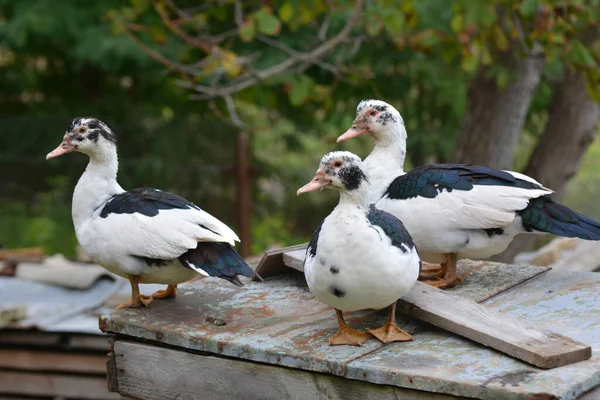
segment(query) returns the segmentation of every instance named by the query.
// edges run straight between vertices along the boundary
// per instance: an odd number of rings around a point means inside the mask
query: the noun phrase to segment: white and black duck
[[[337,189],[340,194],[339,204],[323,221],[312,237],[308,247],[304,267],[305,278],[311,292],[320,301],[335,308],[340,330],[328,340],[331,345],[360,345],[372,335],[384,342],[413,340],[410,335],[397,327],[395,321],[395,302],[410,290],[419,276],[420,262],[414,242],[400,221],[392,215],[369,205],[369,180],[360,157],[348,152],[333,152],[325,155],[313,180],[298,190],[299,194],[323,188]],[[387,321],[383,327],[365,332],[352,329],[345,323],[342,312],[369,309],[380,309],[390,307]]]
[[[132,287],[131,301],[122,304],[116,308],[148,306],[153,299],[175,298],[177,293],[177,285],[193,278],[198,274],[219,277],[239,286],[244,286],[237,275],[256,276],[232,246],[239,238],[228,226],[187,200],[174,194],[150,188],[142,188],[125,191],[117,182],[118,161],[116,136],[107,125],[95,118],[76,118],[70,124],[61,144],[45,158],[50,159],[76,150],[90,157],[88,166],[75,187],[72,204],[72,216],[77,238],[84,251],[95,262],[112,272],[129,280]],[[161,283],[169,285],[151,296],[140,295],[138,283]]]
[[[455,285],[459,279],[456,274],[456,261],[461,258],[482,259],[503,252],[518,233],[548,233],[568,237],[576,237],[588,240],[600,240],[600,223],[553,201],[550,195],[553,191],[543,186],[532,178],[519,173],[463,164],[434,164],[422,166],[405,173],[404,168],[407,134],[402,117],[393,106],[378,100],[363,100],[358,106],[355,120],[351,128],[338,138],[338,142],[360,135],[372,136],[375,140],[375,147],[364,163],[371,179],[371,189],[370,202],[398,217],[404,224],[416,243],[422,260],[431,263],[442,263],[441,268],[423,271],[421,279],[435,279],[429,282],[435,286],[444,287]]]

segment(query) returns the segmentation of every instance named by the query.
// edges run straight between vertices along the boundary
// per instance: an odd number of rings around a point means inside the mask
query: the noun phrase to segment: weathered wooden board
[[[381,399],[386,400],[404,399],[409,400],[449,400],[455,397],[406,389],[390,386],[367,384],[323,374],[313,374],[296,370],[209,356],[197,355],[139,343],[119,340],[115,342],[115,360],[119,372],[117,376],[120,394],[148,400],[177,399],[183,400],[188,399],[218,400],[227,399],[251,399],[346,400]]]
[[[181,286],[180,295],[176,300],[156,301],[148,309],[122,310],[100,320],[103,330],[120,335],[172,345],[182,350],[207,352],[217,356],[226,355],[235,363],[253,361],[305,370],[322,372],[357,380],[420,390],[487,399],[506,399],[551,398],[572,399],[600,384],[600,359],[596,356],[586,361],[549,370],[541,370],[468,340],[452,335],[410,318],[400,318],[400,326],[413,334],[415,342],[383,345],[373,340],[367,341],[365,347],[327,346],[327,338],[337,330],[333,312],[315,300],[307,291],[303,276],[288,268],[289,273],[260,283],[252,282],[243,288],[234,287],[213,277]],[[583,295],[599,300],[600,287],[588,284],[599,279],[597,274],[575,274],[577,279],[555,274],[551,271],[521,284],[527,271],[525,267],[489,263],[494,269],[502,268],[504,276],[516,276],[515,287],[490,298],[486,303],[506,297],[507,301],[502,303],[503,311],[510,313],[526,312],[532,307],[548,311],[545,328],[562,334],[565,326],[572,325],[568,334],[599,349],[600,323],[596,313],[600,305],[573,299]],[[566,297],[544,301],[533,297],[520,299],[520,294],[542,278],[547,279],[543,285],[546,289],[564,292]],[[349,324],[360,329],[379,325],[385,320],[385,312],[347,313]],[[494,285],[479,274],[494,276],[499,273],[477,264],[465,285]],[[457,294],[480,300],[490,297],[487,288],[472,288]],[[570,313],[560,313],[560,322],[550,316],[560,308],[572,309]],[[220,318],[226,325],[216,326],[206,318]],[[532,276],[539,273],[539,269],[533,268]],[[540,287],[539,297],[545,297]],[[564,288],[558,282],[567,282]],[[587,315],[590,322],[583,323]]]
[[[338,325],[334,310],[319,302],[308,291],[303,278],[296,273],[265,279],[265,283],[251,282],[240,288],[217,278],[209,278],[180,286],[179,296],[175,300],[155,301],[146,309],[125,309],[100,318],[100,326],[103,331],[141,338],[198,351],[205,351],[220,355],[321,372],[343,375],[346,363],[381,347],[381,343],[373,339],[366,342],[362,347],[342,346],[329,347],[328,338],[336,332]],[[368,310],[347,315],[346,321],[357,329],[381,326],[385,320],[385,313]],[[399,317],[398,325],[410,333],[414,333],[421,326],[406,317]],[[220,321],[216,326],[213,321]]]
[[[0,332],[0,346],[8,346],[56,349],[57,348],[73,350],[77,350],[96,351],[103,352],[107,350],[106,337],[100,334],[96,335],[83,335],[60,333],[51,333],[32,330],[6,330]]]
[[[286,269],[285,265],[282,260],[283,253],[295,250],[306,249],[307,243],[266,251],[261,260],[258,264],[255,270],[261,277],[266,278],[284,273]]]
[[[538,369],[458,337],[449,336],[442,331],[418,333],[414,342],[391,345],[348,364],[348,377],[376,383],[394,384],[411,388],[417,388],[485,399],[573,399],[600,385],[600,354],[595,352],[590,359],[561,367],[546,370]],[[600,348],[600,275],[593,273],[572,273],[551,271],[484,302],[492,309],[523,318],[547,330],[563,333],[589,344],[595,349]]]
[[[43,374],[22,372],[2,371],[0,374],[0,395],[35,396],[84,399],[119,399],[117,394],[109,393],[106,388],[105,377],[64,375],[62,374]]]
[[[536,324],[502,313],[468,300],[432,287],[418,281],[413,289],[399,301],[400,311],[456,334],[497,350],[541,368],[549,369],[585,360],[591,357],[592,351],[590,346],[565,336],[540,328]]]
[[[106,371],[106,357],[99,354],[86,354],[47,352],[34,350],[22,349],[0,349],[0,369],[47,372],[47,371],[58,372],[63,372],[83,374],[93,374],[104,375]]]
[[[399,309],[406,314],[427,322],[456,334],[497,350],[541,368],[553,368],[588,359],[591,355],[591,347],[573,339],[542,329],[530,322],[490,309],[475,302],[430,286],[421,282],[416,282],[415,286],[398,303]],[[304,254],[297,250],[284,253],[283,262],[297,270],[303,264]]]

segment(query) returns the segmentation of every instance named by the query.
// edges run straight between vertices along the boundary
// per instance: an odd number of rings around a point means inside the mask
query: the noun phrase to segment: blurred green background
[[[107,122],[119,136],[120,182],[125,189],[148,185],[177,193],[190,199],[237,230],[240,222],[236,215],[235,136],[242,131],[249,135],[252,170],[251,254],[273,247],[306,242],[316,225],[338,201],[333,192],[296,197],[295,190],[312,177],[321,156],[329,150],[346,149],[366,157],[374,144],[368,137],[337,145],[334,140],[351,125],[359,100],[376,97],[394,105],[402,113],[408,132],[408,156],[406,169],[429,162],[472,161],[457,154],[455,144],[465,132],[465,116],[473,112],[475,93],[496,97],[522,83],[520,66],[531,57],[542,58],[531,99],[514,112],[523,114],[517,141],[503,161],[517,171],[527,170],[549,120],[562,110],[552,106],[558,90],[568,76],[581,75],[586,84],[577,89],[587,107],[598,97],[598,66],[600,47],[597,24],[599,1],[500,0],[322,1],[172,1],[0,0],[0,244],[5,247],[43,246],[46,252],[74,256],[76,243],[70,213],[72,191],[88,160],[79,153],[47,162],[44,156],[59,144],[70,120],[76,116],[94,116]],[[589,131],[579,153],[568,160],[555,159],[553,163],[582,164],[578,173],[554,184],[563,187],[572,177],[565,203],[594,218],[600,218],[596,199],[600,193],[600,141],[589,142]],[[589,113],[578,117],[562,136],[579,141],[577,120],[591,119],[595,137],[599,119]],[[505,139],[481,122],[481,139],[502,144]],[[345,36],[320,55],[313,52],[339,35]],[[254,79],[265,71],[285,63],[285,69]],[[231,91],[240,81],[248,85],[242,90]],[[503,106],[491,102],[489,114]]]

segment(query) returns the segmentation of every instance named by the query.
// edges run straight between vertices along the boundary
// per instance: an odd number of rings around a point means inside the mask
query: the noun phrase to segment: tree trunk
[[[569,181],[573,178],[579,169],[584,155],[593,141],[600,123],[600,106],[595,100],[591,98],[586,89],[584,78],[580,73],[569,73],[556,87],[551,106],[547,123],[526,169],[525,173],[556,192],[553,196],[554,200],[560,201],[566,193]],[[506,251],[494,257],[495,260],[509,262],[513,260],[515,255],[529,248],[535,241],[536,237],[532,235],[519,235]]]
[[[454,152],[453,161],[481,165],[501,169],[512,169],[515,150],[520,138],[532,97],[539,83],[544,64],[543,54],[540,47],[536,45],[532,51],[525,58],[521,58],[516,52],[502,53],[499,61],[510,68],[514,75],[513,81],[504,90],[498,87],[494,78],[487,77],[488,68],[482,68],[471,82],[469,90],[469,101],[466,115]]]
[[[239,252],[242,257],[247,257],[250,255],[251,243],[251,175],[251,169],[249,157],[250,151],[248,133],[239,131],[236,137],[236,145],[235,152],[236,158],[235,165],[236,187],[237,214],[240,233],[240,250]]]

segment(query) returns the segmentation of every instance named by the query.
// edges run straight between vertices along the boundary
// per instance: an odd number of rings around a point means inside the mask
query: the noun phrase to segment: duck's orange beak
[[[355,122],[350,129],[349,129],[343,134],[337,138],[337,143],[341,142],[354,137],[367,133],[368,129],[368,127],[358,124]]]
[[[319,169],[316,174],[314,178],[308,183],[299,189],[297,191],[297,195],[317,190],[318,189],[325,188],[331,184],[331,180],[328,178],[323,169]]]
[[[55,149],[49,153],[47,154],[46,159],[47,160],[66,154],[73,151],[77,149],[77,145],[74,145],[70,140],[66,134],[61,144]]]

